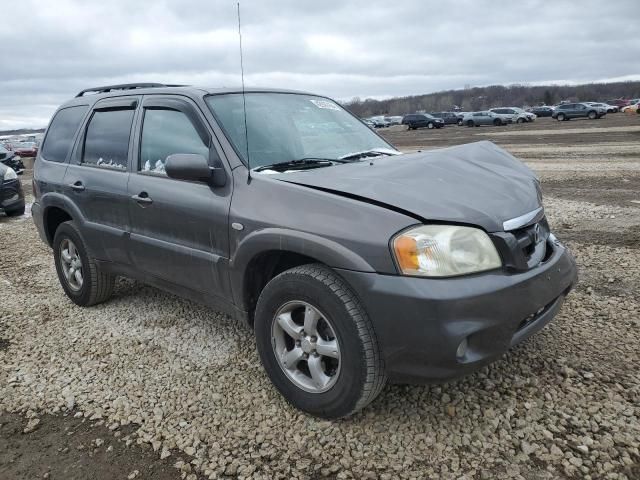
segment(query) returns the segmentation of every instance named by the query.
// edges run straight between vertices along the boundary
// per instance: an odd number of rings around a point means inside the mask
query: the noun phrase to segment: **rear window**
[[[99,167],[126,170],[128,163],[128,152],[131,127],[134,113],[134,109],[120,109],[116,110],[95,111],[89,123],[86,133],[82,163]]]
[[[76,106],[59,110],[54,117],[48,130],[42,149],[42,157],[46,160],[54,162],[64,162],[71,148],[75,134],[89,106]]]

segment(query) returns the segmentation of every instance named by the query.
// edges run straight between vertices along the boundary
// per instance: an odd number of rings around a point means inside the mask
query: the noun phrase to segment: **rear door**
[[[82,132],[82,136],[73,153],[64,178],[64,191],[79,209],[84,219],[83,232],[93,254],[99,259],[128,264],[126,233],[129,227],[127,182],[129,178],[130,148],[130,140],[134,117],[140,96],[125,96],[102,99],[95,104]]]
[[[131,255],[137,269],[153,277],[203,293],[227,295],[225,275],[229,249],[228,214],[231,196],[231,181],[223,187],[213,187],[205,183],[172,179],[165,175],[164,164],[168,155],[180,153],[201,154],[208,158],[211,166],[222,166],[213,136],[197,107],[187,97],[151,95],[144,98],[135,139],[135,160],[128,190],[128,206],[131,219]]]

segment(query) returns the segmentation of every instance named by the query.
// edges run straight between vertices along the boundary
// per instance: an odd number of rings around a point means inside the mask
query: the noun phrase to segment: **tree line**
[[[380,115],[403,115],[409,113],[424,111],[428,112],[449,111],[457,108],[463,111],[475,111],[504,106],[527,107],[541,105],[551,105],[564,101],[604,101],[620,98],[636,98],[640,96],[640,81],[630,82],[596,83],[577,85],[559,85],[533,86],[516,84],[507,86],[499,85],[467,88],[460,90],[450,90],[421,95],[391,98],[383,100],[354,98],[343,105],[353,113],[361,117]]]

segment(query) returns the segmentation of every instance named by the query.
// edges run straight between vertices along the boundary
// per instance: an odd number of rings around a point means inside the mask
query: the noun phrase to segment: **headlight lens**
[[[12,168],[8,167],[4,175],[4,179],[5,181],[10,180],[17,179],[17,175],[15,171]]]
[[[486,233],[480,229],[462,226],[444,225],[423,225],[401,233],[392,240],[392,246],[397,263],[402,273],[406,275],[432,277],[454,276],[489,270],[501,267],[501,260],[495,247]]]

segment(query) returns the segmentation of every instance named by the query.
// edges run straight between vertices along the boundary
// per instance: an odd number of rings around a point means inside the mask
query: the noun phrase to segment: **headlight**
[[[12,168],[8,167],[4,175],[4,179],[5,181],[17,179],[17,175],[15,171]]]
[[[495,247],[486,233],[480,229],[462,226],[444,225],[422,225],[398,234],[392,241],[392,246],[396,261],[403,275],[434,277],[454,276],[484,271],[501,267],[501,260]]]

